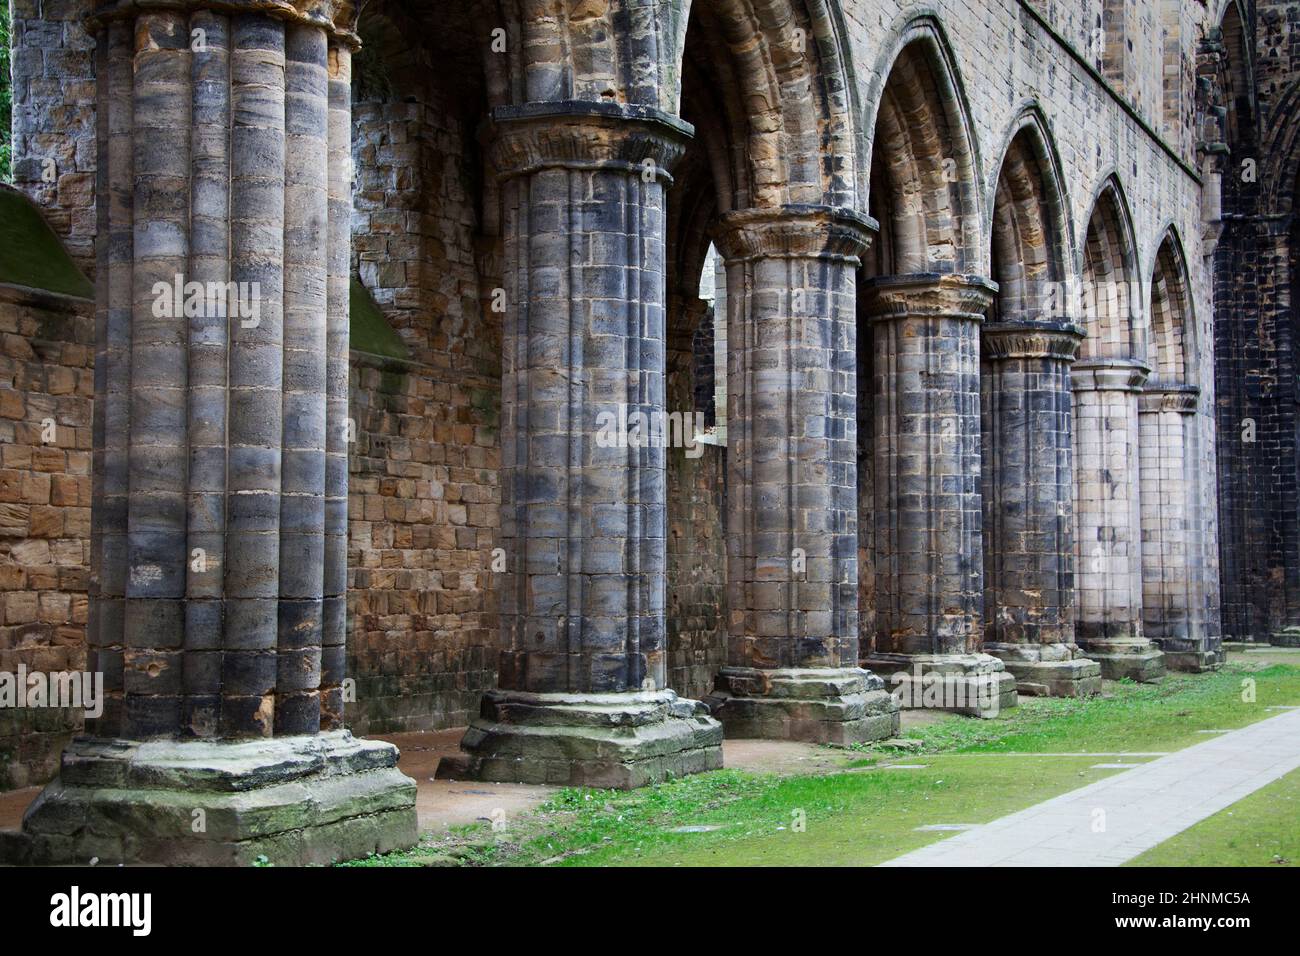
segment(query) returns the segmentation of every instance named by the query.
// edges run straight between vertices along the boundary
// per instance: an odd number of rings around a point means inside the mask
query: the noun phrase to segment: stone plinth
[[[540,694],[495,690],[484,696],[480,718],[472,722],[462,741],[463,754],[441,760],[436,774],[440,778],[620,789],[632,789],[699,772],[722,768],[722,727],[701,703],[680,698],[672,691],[614,694]]]
[[[879,676],[860,668],[785,668],[771,669],[728,667],[721,670],[714,692],[704,699],[725,728],[727,738],[753,738],[795,740],[844,745],[896,736],[900,725],[899,706]]]
[[[414,804],[416,784],[396,769],[398,752],[391,744],[354,739],[347,731],[239,742],[189,741],[133,741],[79,737],[64,752],[60,775],[27,810],[22,831],[4,844],[5,862],[41,865],[142,863],[171,865],[246,866],[263,857],[276,866],[320,865],[408,847],[419,838]]]
[[[1017,680],[1000,659],[982,651],[963,654],[874,654],[864,662],[880,675],[902,709],[942,710],[983,718],[992,718],[1018,705]]]

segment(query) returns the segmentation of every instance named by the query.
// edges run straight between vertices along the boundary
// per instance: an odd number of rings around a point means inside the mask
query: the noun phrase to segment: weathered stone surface
[[[385,743],[356,740],[346,731],[236,743],[151,741],[143,743],[80,738],[66,749],[60,779],[42,793],[25,814],[21,836],[7,840],[5,862],[43,865],[136,862],[173,865],[248,865],[262,855],[275,865],[323,864],[412,846],[416,840],[415,783],[396,769],[397,749]]]
[[[722,728],[699,702],[680,699],[672,691],[614,694],[529,693],[494,689],[484,696],[481,717],[472,722],[461,743],[464,754],[442,760],[436,774],[441,778],[631,789],[722,766]]]
[[[780,668],[770,669],[727,667],[720,672],[715,690],[704,701],[721,722],[728,737],[797,740],[844,745],[884,739],[896,735],[900,726],[899,707],[879,677],[861,668]]]

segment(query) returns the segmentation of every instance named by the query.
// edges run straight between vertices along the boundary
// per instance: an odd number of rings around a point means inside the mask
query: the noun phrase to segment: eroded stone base
[[[1159,681],[1166,675],[1165,655],[1154,643],[1144,640],[1133,640],[1115,641],[1098,640],[1090,642],[1083,648],[1088,657],[1101,665],[1102,675],[1107,680],[1131,679],[1137,682],[1147,683]]]
[[[50,783],[26,812],[21,833],[9,836],[0,850],[6,862],[42,865],[142,863],[174,865],[250,865],[261,856],[277,866],[325,864],[410,847],[418,838],[415,804],[416,784],[396,769],[398,750],[389,743],[355,739],[347,730],[316,735],[233,742],[191,741],[128,741],[79,737],[64,751],[59,778]]]
[[[1102,684],[1101,665],[1083,656],[1077,646],[1064,644],[1032,645],[1004,644],[985,644],[985,651],[1001,660],[1015,679],[1017,693],[1033,696],[1068,697],[1085,697],[1100,693]]]
[[[899,707],[878,676],[859,668],[806,668],[768,669],[723,667],[706,702],[722,723],[728,738],[789,740],[844,745],[888,738],[899,731]]]
[[[536,694],[493,689],[483,697],[480,717],[472,722],[460,744],[464,754],[442,759],[435,775],[440,778],[629,789],[722,767],[722,727],[699,702],[680,698],[672,691],[613,694]]]
[[[1273,646],[1282,647],[1300,647],[1300,628],[1292,628],[1290,627],[1274,633],[1270,637],[1269,641]]]
[[[1017,706],[1016,679],[999,659],[989,654],[932,655],[876,654],[863,663],[883,677],[894,696],[904,709],[935,709],[985,718],[995,717],[1002,711]]]

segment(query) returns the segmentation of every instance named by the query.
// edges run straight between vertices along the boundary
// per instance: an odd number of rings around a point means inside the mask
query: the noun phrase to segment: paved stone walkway
[[[1291,711],[1221,735],[886,862],[882,866],[1115,866],[1135,857],[1300,766],[1300,711]]]

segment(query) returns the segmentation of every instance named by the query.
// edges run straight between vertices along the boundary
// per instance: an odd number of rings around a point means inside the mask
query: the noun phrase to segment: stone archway
[[[843,399],[853,394],[855,272],[873,225],[853,211],[858,175],[850,80],[832,5],[816,0],[759,4],[750,0],[700,0],[692,4],[683,55],[682,115],[697,130],[670,201],[670,257],[686,318],[709,237],[725,263],[728,343],[726,490],[727,662],[709,699],[730,735],[846,742],[890,735],[897,727],[896,707],[878,680],[858,668],[855,408]]]
[[[1103,184],[1090,213],[1083,250],[1083,281],[1079,300],[1086,333],[1079,360],[1073,367],[1077,612],[1076,639],[1089,657],[1101,663],[1103,676],[1113,679],[1158,680],[1164,673],[1163,654],[1143,635],[1142,604],[1138,397],[1151,369],[1145,357],[1145,332],[1140,321],[1143,311],[1136,282],[1136,256],[1130,217],[1118,184],[1112,177]]]
[[[1080,697],[1100,691],[1100,668],[1082,655],[1075,643],[1073,488],[1070,370],[1083,334],[1065,300],[1071,249],[1058,168],[1036,112],[1026,114],[1005,153],[995,188],[990,249],[993,278],[999,285],[981,341],[982,460],[985,650],[1003,660],[1023,693]]]
[[[1202,496],[1201,441],[1197,414],[1200,403],[1194,339],[1195,326],[1186,269],[1176,231],[1168,229],[1157,251],[1151,285],[1149,355],[1152,373],[1139,399],[1143,606],[1144,634],[1164,651],[1167,666],[1180,670],[1200,671],[1215,669],[1222,663],[1219,637],[1213,625],[1213,604],[1206,592],[1205,579],[1207,560]]]
[[[1000,660],[981,652],[983,604],[980,475],[979,330],[997,287],[975,272],[984,260],[974,144],[960,88],[940,32],[923,19],[908,29],[884,84],[876,116],[871,169],[871,211],[881,221],[881,240],[867,270],[865,313],[871,324],[875,630],[865,666],[908,679],[936,674],[943,686],[944,708],[986,715],[1016,703],[1015,682]]]

